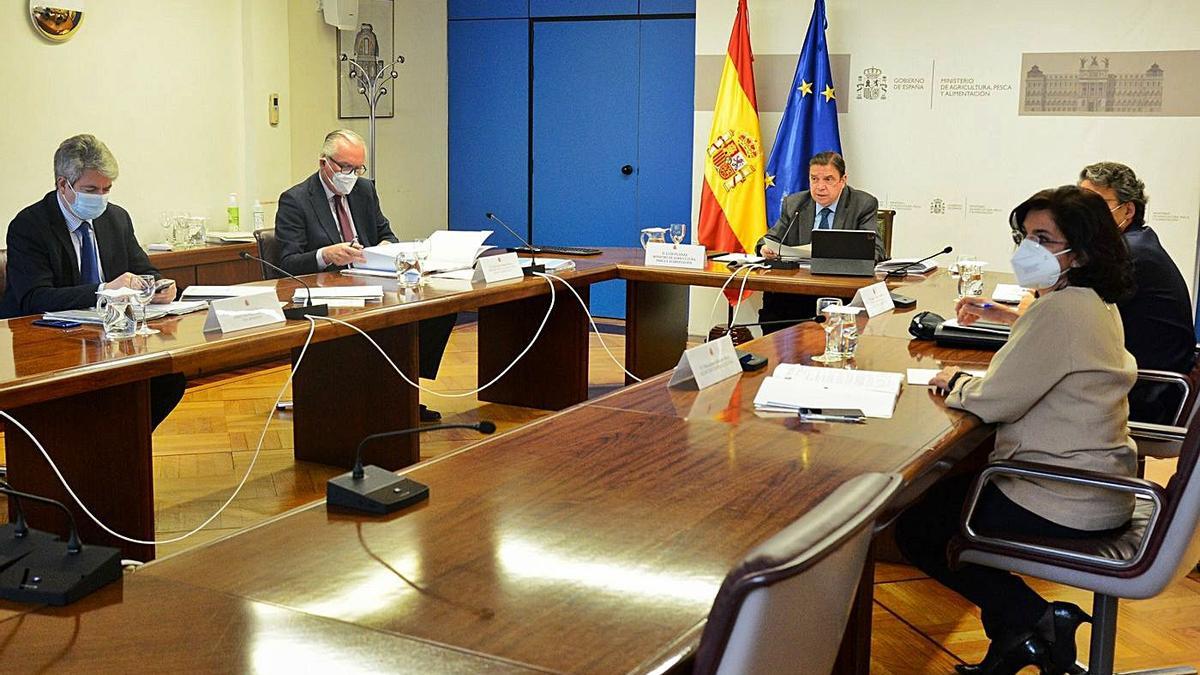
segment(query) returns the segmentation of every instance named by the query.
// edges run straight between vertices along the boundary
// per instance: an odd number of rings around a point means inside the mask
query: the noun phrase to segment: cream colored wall
[[[393,84],[396,95],[394,117],[377,120],[376,179],[382,207],[391,222],[393,230],[400,239],[424,236],[433,230],[447,228],[447,120],[446,9],[444,0],[403,0],[395,3],[395,49],[407,59],[398,69],[399,77]],[[315,10],[313,0],[289,0],[289,61],[294,112],[292,124],[291,169],[294,183],[315,172],[320,145],[327,131],[343,126],[367,136],[367,119],[337,120],[337,90],[336,33]]]
[[[6,97],[0,141],[8,167],[6,181],[0,181],[0,236],[15,213],[53,188],[52,154],[60,141],[75,133],[92,132],[110,146],[122,168],[111,199],[130,211],[141,243],[161,241],[160,215],[163,210],[185,209],[209,216],[211,229],[224,229],[226,195],[236,191],[242,197],[244,230],[250,226],[253,199],[264,200],[270,227],[278,194],[311,173],[323,134],[339,125],[336,115],[335,30],[323,23],[314,0],[97,0],[91,3],[80,33],[66,44],[51,44],[35,34],[23,7],[0,13],[0,77]],[[379,122],[378,177],[384,208],[398,236],[414,237],[446,226],[446,3],[440,0],[401,0],[395,3],[396,48],[408,58],[397,83],[396,116]],[[268,94],[281,95],[280,124],[268,125]],[[365,134],[366,120],[345,122]],[[152,25],[137,17],[154,17]]]

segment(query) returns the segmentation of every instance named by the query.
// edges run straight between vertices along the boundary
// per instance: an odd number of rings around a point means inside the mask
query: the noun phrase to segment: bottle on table
[[[237,193],[230,193],[227,208],[227,230],[233,232],[240,231],[238,199]]]

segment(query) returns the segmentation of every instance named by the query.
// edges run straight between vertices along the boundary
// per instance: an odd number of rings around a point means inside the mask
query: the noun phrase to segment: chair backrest
[[[747,674],[790,672],[823,673],[832,669],[867,554],[874,520],[903,482],[900,476],[870,473],[851,479],[796,521],[754,549],[727,575],[715,599],[697,649],[694,674],[732,673]]]
[[[7,249],[0,249],[0,297],[2,297],[6,291],[7,271]]]
[[[253,231],[258,248],[258,257],[277,265],[282,264],[274,228],[266,228]],[[263,280],[283,278],[283,274],[265,265],[261,265]]]
[[[1149,545],[1148,564],[1139,569],[1139,582],[1135,597],[1150,597],[1193,568],[1200,559],[1200,466],[1200,420],[1195,415],[1189,422],[1186,436],[1182,444],[1175,473],[1169,481],[1166,488],[1167,500],[1159,519],[1166,525],[1156,528]]]
[[[876,210],[877,235],[883,240],[884,254],[886,260],[891,258],[893,230],[893,220],[896,212],[893,210]]]

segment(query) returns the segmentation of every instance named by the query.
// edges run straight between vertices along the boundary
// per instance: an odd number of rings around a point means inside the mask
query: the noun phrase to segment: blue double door
[[[493,210],[541,245],[602,246],[637,246],[641,228],[690,222],[694,60],[694,18],[632,16],[625,18],[561,18],[452,21],[450,28],[450,222],[452,229],[496,229],[481,217]],[[624,283],[615,281],[592,286],[591,309],[598,316],[621,317],[624,313]],[[498,232],[490,241],[499,245],[515,244],[513,237]]]

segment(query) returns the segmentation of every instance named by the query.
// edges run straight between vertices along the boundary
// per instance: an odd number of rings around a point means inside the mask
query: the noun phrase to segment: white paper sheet
[[[930,386],[930,380],[940,371],[937,369],[927,369],[909,368],[907,371],[907,384],[914,386]],[[964,372],[976,376],[983,376],[987,371],[983,369],[964,369]]]

